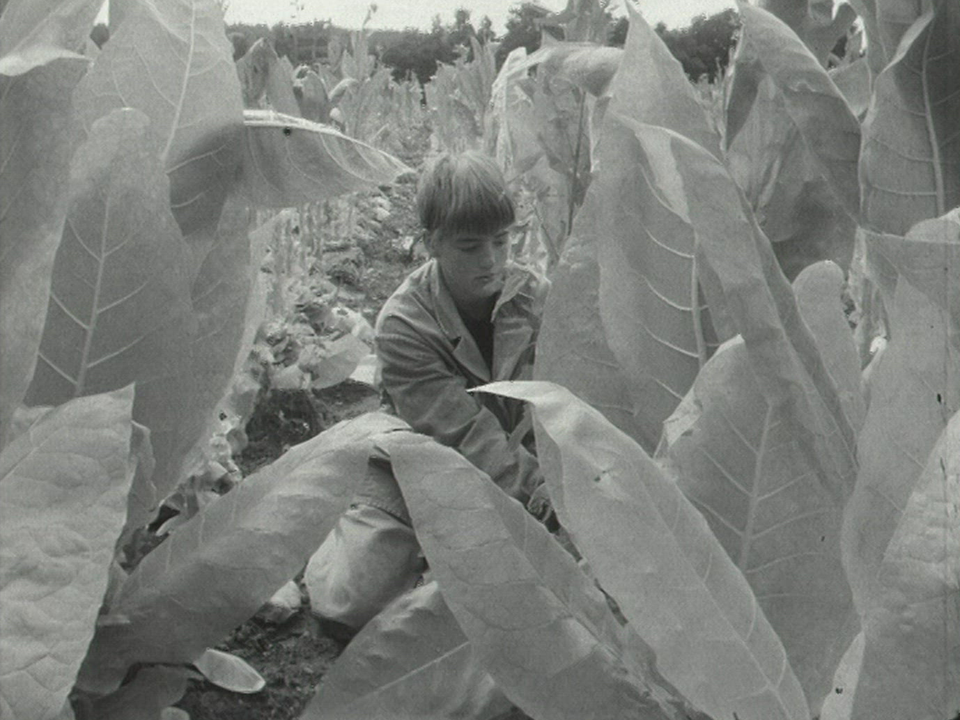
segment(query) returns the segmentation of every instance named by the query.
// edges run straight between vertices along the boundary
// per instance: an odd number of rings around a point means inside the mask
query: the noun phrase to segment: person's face
[[[487,234],[471,232],[464,232],[445,234],[438,232],[432,241],[431,252],[438,262],[444,279],[457,306],[468,311],[477,309],[502,289],[505,269],[509,251],[509,228],[504,228],[496,232]]]

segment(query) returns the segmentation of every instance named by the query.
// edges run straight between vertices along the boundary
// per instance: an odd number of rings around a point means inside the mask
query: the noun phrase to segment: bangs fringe
[[[502,175],[492,158],[476,152],[469,152],[458,155],[442,155],[428,166],[418,184],[417,203],[421,223],[426,231],[493,233],[512,224],[515,219],[515,208]]]

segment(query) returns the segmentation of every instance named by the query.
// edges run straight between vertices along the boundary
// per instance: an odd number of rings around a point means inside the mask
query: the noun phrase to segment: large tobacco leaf
[[[845,99],[851,111],[857,118],[862,119],[866,112],[872,95],[872,79],[866,58],[860,57],[829,70],[829,75]]]
[[[545,383],[494,383],[482,389],[532,402],[539,425],[560,450],[563,498],[558,510],[562,525],[567,528],[602,587],[615,599],[632,627],[655,651],[659,670],[692,702],[712,717],[752,719],[809,718],[807,703],[781,643],[745,579],[695,507],[684,497],[676,483],[633,441],[610,425],[601,414],[561,387]]]
[[[793,282],[793,289],[800,315],[812,334],[820,351],[826,371],[835,383],[843,413],[854,433],[858,435],[863,424],[866,408],[859,356],[843,304],[845,273],[836,265],[828,260],[806,266]]]
[[[232,47],[225,34],[221,12],[216,0],[167,0],[160,2],[137,0],[129,2],[122,21],[76,92],[76,102],[85,126],[119,107],[134,107],[151,118],[151,131],[157,140],[161,161],[170,178],[170,202],[179,225],[188,242],[208,243],[242,159],[242,104],[239,79],[232,60]],[[148,58],[143,48],[151,48]]]
[[[0,21],[0,74],[11,76],[21,75],[59,59],[80,59],[85,67],[87,62],[82,53],[95,18],[102,4],[101,0],[9,0],[3,5]]]
[[[908,717],[914,720],[937,720],[954,717],[960,708],[960,591],[960,520],[957,503],[960,496],[960,414],[954,414],[932,451],[907,502],[878,569],[877,582],[878,593],[864,618],[864,653],[851,716],[852,720],[897,720]]]
[[[245,155],[240,189],[249,202],[266,207],[282,207],[316,201],[376,184],[389,182],[408,168],[393,157],[365,143],[345,135],[334,128],[300,118],[267,110],[249,110],[244,110],[245,138]]]
[[[552,277],[553,287],[545,305],[534,374],[538,378],[563,384],[602,412],[618,427],[652,451],[660,434],[658,425],[670,411],[647,412],[636,400],[662,391],[644,371],[641,381],[632,379],[627,365],[635,367],[633,337],[639,325],[630,315],[646,288],[634,288],[642,247],[657,248],[646,233],[631,243],[637,217],[628,216],[637,198],[621,189],[626,182],[647,183],[636,166],[616,161],[617,150],[630,148],[634,142],[627,137],[619,120],[607,151],[603,134],[598,155],[614,157],[608,169],[601,164],[574,222],[572,232],[559,264]],[[685,134],[719,155],[717,140],[680,67],[661,40],[638,15],[634,13],[620,67],[610,86],[611,107],[632,120],[664,125]],[[701,307],[699,302],[689,302],[695,273],[692,258],[675,257],[670,282],[679,282],[686,292],[683,304],[688,309]],[[678,323],[676,315],[665,320],[683,328],[671,332],[688,332],[698,363],[697,339],[710,329],[693,329],[693,312]],[[693,382],[688,367],[679,381],[675,371],[670,371],[672,387],[666,404]],[[675,310],[664,300],[647,291],[648,314]],[[633,258],[629,264],[605,259],[629,251]],[[616,228],[605,216],[616,206],[621,222]],[[597,228],[606,223],[609,239]],[[672,254],[672,248],[664,248],[662,258]],[[690,232],[679,242],[689,243]],[[616,122],[608,116],[606,125]]]
[[[917,222],[942,215],[960,204],[960,135],[957,131],[957,119],[960,115],[960,74],[955,70],[960,63],[960,7],[954,2],[932,2],[902,36],[896,55],[875,81],[873,100],[864,121],[861,170],[862,223],[871,230],[903,236]]]
[[[726,107],[728,126],[725,163],[747,197],[759,224],[771,242],[784,273],[792,279],[811,262],[828,259],[845,268],[850,264],[855,235],[855,222],[843,208],[806,146],[799,131],[787,116],[783,98],[772,80],[750,55],[749,46],[741,44],[735,57],[731,88]],[[749,82],[756,83],[748,94],[743,86]]]
[[[864,11],[865,28],[868,32],[868,45],[876,45],[890,63],[897,53],[901,39],[928,6],[923,0],[855,0],[855,7],[860,4]],[[870,35],[871,26],[875,27],[876,34]],[[887,64],[883,64],[877,70],[878,74]]]
[[[477,720],[496,717],[513,707],[478,662],[473,649],[444,600],[436,582],[430,582],[399,597],[365,626],[338,658],[336,664],[325,674],[314,698],[300,720],[362,720],[375,717],[418,718],[465,717]]]
[[[695,714],[679,694],[659,677],[648,647],[627,628],[620,627],[597,589],[572,558],[533,517],[454,450],[421,436],[399,435],[384,443],[412,516],[422,546],[446,600],[487,671],[512,701],[534,718],[676,718]]]
[[[107,615],[102,619],[77,681],[87,691],[105,693],[115,689],[133,663],[185,663],[193,660],[253,614],[282,585],[302,568],[349,502],[366,469],[374,435],[405,426],[401,421],[382,414],[370,414],[338,425],[291,450],[176,529],[166,541],[142,560],[120,589]]]
[[[158,482],[168,488],[180,457],[178,449],[191,445],[206,419],[192,413],[196,382],[190,362],[196,323],[190,301],[190,256],[170,209],[167,177],[158,161],[148,119],[137,110],[125,109],[114,112],[93,124],[87,141],[78,149],[71,168],[71,195],[65,230],[55,260],[44,332],[35,373],[25,401],[32,405],[56,405],[74,397],[108,391],[137,381],[134,419],[150,428],[157,464]]]
[[[609,90],[612,97],[610,109],[639,122],[668,128],[683,135],[701,146],[716,157],[720,158],[719,137],[708,121],[704,110],[680,63],[632,4],[627,3],[630,25],[618,74],[614,77]]]
[[[845,3],[839,5],[835,14],[833,0],[758,0],[757,5],[777,18],[791,28],[805,43],[820,64],[825,64],[831,52],[839,39],[843,37],[856,17],[854,10]],[[746,3],[739,3],[741,12]]]
[[[150,666],[139,669],[134,678],[115,692],[102,698],[92,699],[89,706],[89,716],[101,720],[166,720],[162,712],[183,698],[188,686],[188,671],[182,667]]]
[[[881,73],[895,55],[897,51],[900,39],[907,30],[923,11],[923,0],[849,0],[859,16],[867,42],[866,57],[872,80]]]
[[[534,378],[555,382],[569,388],[603,413],[612,423],[632,437],[639,439],[643,437],[632,400],[628,376],[610,348],[600,316],[599,302],[600,270],[597,257],[598,236],[595,231],[599,206],[588,191],[587,200],[576,217],[574,229],[559,263],[551,276],[552,286],[545,302],[534,367]]]
[[[15,78],[0,77],[0,184],[4,189],[0,201],[0,326],[0,447],[11,438],[9,425],[13,412],[20,404],[30,383],[42,334],[53,264],[66,217],[69,189],[67,180],[76,137],[71,94],[86,67],[85,61],[72,59],[54,61]]]
[[[717,282],[703,284],[711,310],[721,306],[742,337],[760,388],[769,405],[780,406],[797,420],[799,448],[809,457],[812,467],[821,468],[820,479],[841,502],[850,492],[855,474],[854,433],[843,407],[834,379],[830,377],[812,333],[801,318],[793,291],[777,264],[769,242],[757,226],[740,191],[724,167],[713,156],[681,136],[659,127],[637,126],[633,129],[661,183],[668,183],[674,191],[662,196],[664,204],[689,223],[698,238],[701,257]]]
[[[678,486],[703,515],[736,567],[745,575],[765,615],[781,640],[814,714],[829,691],[834,669],[856,630],[856,616],[841,557],[842,502],[818,479],[824,469],[813,466],[793,438],[802,432],[786,406],[768,404],[759,388],[742,340],[724,346],[705,367],[675,415],[667,421],[665,456],[676,470]],[[859,362],[839,299],[843,275],[834,265],[829,277],[816,278],[828,268],[815,266],[796,281],[803,285],[801,310],[823,346],[836,348],[832,371],[847,379],[849,406],[854,407],[859,397]]]
[[[832,259],[845,268],[850,264],[854,235],[854,221],[859,211],[858,161],[860,146],[860,125],[837,87],[800,39],[783,23],[762,10],[743,5],[744,40],[738,45],[728,103],[727,161],[735,177],[746,192],[766,234],[773,241],[786,273],[793,278],[811,260]]]
[[[187,444],[178,448],[183,468],[196,461],[196,452],[200,451],[218,426],[215,408],[226,393],[241,364],[246,361],[262,312],[259,296],[255,291],[260,270],[263,249],[256,240],[258,234],[251,232],[253,212],[236,196],[228,198],[213,237],[213,242],[198,270],[191,291],[192,306],[197,322],[197,331],[191,343],[192,371],[197,383],[197,393],[191,398],[193,416],[207,422],[199,437],[184,438],[195,443],[193,455],[189,454]]]
[[[673,411],[718,343],[709,310],[700,288],[700,254],[696,231],[675,207],[682,200],[674,193],[678,186],[668,177],[662,177],[650,162],[629,121],[611,112],[606,121],[599,156],[602,171],[589,190],[597,219],[596,230],[599,240],[598,264],[600,269],[599,310],[609,347],[630,380],[628,384],[641,444],[648,448],[655,447],[660,438],[663,422]]]
[[[901,277],[925,295],[934,305],[947,312],[950,324],[949,333],[953,346],[960,351],[960,283],[956,282],[960,274],[960,210],[954,210],[942,217],[920,222],[911,229],[904,238],[887,234],[871,234],[867,236],[868,260],[875,260],[891,274],[886,279],[888,290],[892,279],[895,287],[895,278]]]
[[[841,660],[834,674],[834,685],[833,692],[826,697],[821,708],[820,720],[849,720],[863,658],[864,642],[864,637],[862,629],[851,643]]]
[[[72,400],[53,410],[7,446],[0,457],[0,656],[2,660],[0,707],[5,717],[41,720],[56,718],[65,702],[90,639],[108,580],[108,569],[126,513],[126,497],[135,468],[130,450],[133,386],[110,393]]]
[[[951,319],[944,308],[937,305],[902,277],[897,283],[890,315],[891,338],[870,381],[870,403],[863,429],[858,440],[860,468],[854,492],[845,510],[843,547],[845,564],[859,609],[864,612],[874,605],[878,596],[876,584],[884,553],[930,453],[951,416],[960,410],[960,350],[950,342]],[[955,274],[949,284],[956,284]]]

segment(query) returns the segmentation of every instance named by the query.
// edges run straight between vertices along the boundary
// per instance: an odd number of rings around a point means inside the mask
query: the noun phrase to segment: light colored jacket
[[[380,365],[384,397],[393,411],[416,431],[433,437],[442,444],[455,448],[509,494],[524,503],[541,480],[537,460],[517,438],[510,438],[514,430],[524,434],[522,402],[484,393],[468,393],[468,389],[493,381],[530,379],[543,302],[550,283],[546,279],[517,264],[508,265],[503,291],[493,312],[494,334],[492,369],[488,368],[474,339],[466,327],[444,283],[436,260],[431,260],[410,274],[384,305],[376,323],[376,351]],[[400,498],[366,483],[362,500],[406,519],[406,510]]]

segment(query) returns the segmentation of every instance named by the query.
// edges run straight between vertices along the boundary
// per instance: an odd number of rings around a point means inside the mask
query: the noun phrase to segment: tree
[[[507,55],[515,49],[522,46],[530,53],[539,48],[541,40],[541,27],[538,21],[551,13],[532,3],[525,3],[518,6],[511,6],[506,24],[506,31],[496,55],[498,69],[502,65]],[[549,33],[558,39],[563,39],[558,28],[544,28]]]
[[[492,26],[492,20],[488,15],[484,15],[480,22],[479,28],[477,32],[477,37],[481,44],[485,44],[494,40],[495,38],[495,33]]]
[[[731,51],[734,46],[740,24],[739,14],[734,9],[728,9],[708,17],[701,15],[695,17],[690,26],[672,30],[667,28],[664,23],[658,23],[655,30],[673,54],[681,63],[690,80],[697,81],[703,74],[712,82],[724,73]]]
[[[617,47],[624,47],[627,34],[629,27],[629,22],[628,17],[624,16],[615,20],[609,31],[607,41],[607,45]]]
[[[428,82],[437,71],[438,62],[453,63],[458,55],[447,42],[443,31],[424,33],[414,29],[407,29],[382,52],[379,59],[382,64],[391,68],[392,77],[399,82],[414,74],[422,85]]]

